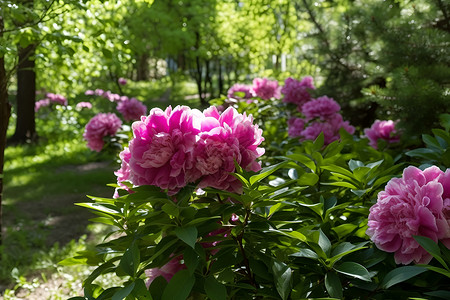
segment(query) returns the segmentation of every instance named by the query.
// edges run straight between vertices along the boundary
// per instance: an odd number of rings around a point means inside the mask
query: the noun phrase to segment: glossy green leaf
[[[195,277],[189,273],[189,271],[185,269],[177,272],[172,278],[164,290],[161,299],[164,300],[183,300],[187,299],[194,285],[195,281]]]
[[[193,226],[188,226],[190,227],[180,227],[175,230],[175,233],[177,237],[188,245],[193,249],[195,248],[195,244],[197,239],[198,232],[197,228]]]
[[[339,276],[334,272],[331,271],[325,274],[325,287],[327,291],[330,296],[331,297],[339,299],[343,299],[342,285],[340,281]]]
[[[287,299],[288,298],[292,288],[292,269],[282,262],[277,261],[273,259],[272,266],[272,270],[274,278],[276,288],[279,294],[283,300]]]
[[[371,278],[369,273],[367,269],[363,266],[355,262],[343,262],[343,263],[339,265],[334,267],[335,270],[340,273],[365,281],[371,281]]]
[[[331,251],[331,242],[322,230],[319,230],[320,235],[319,236],[318,244],[323,251],[327,256],[327,257],[330,255]]]
[[[124,253],[121,260],[120,259],[119,267],[128,275],[134,277],[140,262],[140,256],[139,249],[136,243],[133,243],[130,248],[127,249]]]
[[[317,174],[313,173],[303,173],[297,181],[298,185],[303,186],[311,186],[315,185],[318,181],[319,180],[319,176]]]
[[[215,279],[214,276],[208,276],[205,281],[204,288],[207,296],[212,300],[225,300],[228,298],[227,291],[226,287]]]
[[[254,175],[249,178],[249,182],[251,186],[259,182],[265,178],[271,175],[279,169],[285,166],[285,165],[289,162],[286,161],[261,169],[257,175]]]
[[[382,280],[380,284],[380,288],[385,289],[387,289],[396,284],[399,283],[403,282],[424,272],[428,270],[422,267],[412,266],[402,266],[404,267],[399,267],[393,270],[386,274],[386,275]]]
[[[431,239],[427,237],[421,236],[413,236],[414,239],[428,252],[435,258],[448,270],[448,267],[441,255],[441,252],[438,244],[436,243]]]
[[[112,296],[111,300],[122,300],[128,296],[131,293],[135,286],[135,282],[132,282],[132,283],[119,290]]]

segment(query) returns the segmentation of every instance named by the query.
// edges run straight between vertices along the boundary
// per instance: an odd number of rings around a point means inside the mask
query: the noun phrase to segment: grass
[[[96,153],[89,150],[82,138],[85,124],[91,116],[106,107],[111,108],[111,103],[101,103],[102,99],[96,100],[99,105],[95,111],[79,113],[72,109],[64,108],[56,108],[36,117],[36,127],[40,138],[37,144],[14,146],[8,146],[5,151],[3,209],[3,244],[0,248],[0,299],[20,299],[26,298],[41,299],[67,299],[68,297],[82,294],[81,283],[93,270],[85,266],[62,266],[57,263],[65,258],[74,256],[76,252],[98,243],[110,228],[99,224],[92,224],[88,220],[94,216],[86,209],[75,205],[75,203],[89,201],[86,195],[92,195],[110,198],[115,190],[105,185],[116,181],[113,171],[119,168],[117,151]],[[159,107],[163,109],[169,105],[188,105],[194,108],[199,106],[198,99],[185,100],[185,96],[196,94],[195,83],[184,81],[177,83],[175,87],[167,80],[156,82],[129,82],[123,89],[124,95],[135,96],[144,101],[148,108]],[[9,137],[14,131],[15,117],[13,113],[8,130]],[[68,104],[83,101],[83,99],[70,99]],[[111,277],[102,279],[110,282]]]

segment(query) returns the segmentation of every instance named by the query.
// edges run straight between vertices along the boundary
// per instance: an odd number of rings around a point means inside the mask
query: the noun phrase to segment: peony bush
[[[448,285],[450,281],[450,166],[446,153],[450,153],[450,126],[433,130],[434,136],[424,135],[424,142],[427,147],[402,151],[399,147],[376,149],[368,136],[355,134],[358,130],[342,119],[339,103],[326,96],[306,95],[315,90],[310,77],[300,81],[286,79],[284,87],[259,79],[253,82],[259,94],[248,100],[242,90],[222,111],[213,106],[203,111],[183,106],[152,109],[132,125],[133,136],[120,153],[121,166],[115,173],[117,177],[114,196],[110,199],[90,196],[91,201],[77,204],[90,209],[99,216],[93,220],[115,228],[97,248],[82,251],[76,257],[63,260],[62,264],[85,263],[96,267],[84,283],[84,295],[70,299],[310,299],[318,298],[337,299],[449,298]],[[96,279],[110,273],[123,280],[121,285],[99,286]],[[392,137],[398,133],[388,129],[380,137]]]

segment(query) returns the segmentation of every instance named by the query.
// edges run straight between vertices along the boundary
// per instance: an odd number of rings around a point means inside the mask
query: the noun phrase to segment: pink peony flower
[[[266,78],[255,78],[253,81],[253,85],[251,91],[253,95],[258,97],[264,100],[268,100],[272,98],[274,98],[279,99],[281,95],[280,90],[280,88],[277,81],[273,81],[269,80]]]
[[[293,103],[301,107],[305,103],[311,100],[311,96],[309,93],[309,89],[315,89],[313,82],[313,78],[310,76],[306,76],[300,81],[294,79],[290,77],[285,80],[285,83],[281,91],[284,95],[283,102],[288,103]]]
[[[248,117],[244,114],[239,114],[234,108],[229,107],[221,115],[214,106],[204,111],[204,117],[201,121],[201,132],[197,143],[194,150],[194,166],[188,174],[189,181],[193,182],[199,180],[198,188],[211,187],[219,189],[227,190],[239,193],[242,189],[241,183],[231,173],[235,171],[235,160],[244,169],[248,171],[257,171],[262,168],[255,159],[264,153],[264,149],[258,147],[263,140],[261,134],[262,132],[257,125],[253,125],[253,121],[252,116]]]
[[[149,117],[141,117],[141,121],[133,123],[134,138],[130,141],[129,146],[121,154],[122,166],[116,173],[119,183],[129,180],[134,186],[145,185],[154,185],[164,189],[168,189],[169,194],[174,194],[188,183],[198,182],[198,188],[211,187],[238,192],[242,189],[241,183],[230,173],[235,171],[235,161],[248,171],[259,171],[261,167],[256,159],[264,153],[264,149],[258,147],[263,140],[261,135],[262,131],[254,124],[251,116],[239,114],[234,108],[230,107],[220,114],[214,106],[202,112],[185,107],[178,107],[173,110],[170,106],[164,112],[157,108],[151,110]]]
[[[127,84],[127,80],[126,79],[121,77],[121,78],[118,79],[118,83],[121,85],[126,85]]]
[[[356,129],[347,122],[349,121],[343,121],[342,117],[339,113],[335,113],[324,120],[318,119],[314,119],[306,124],[304,129],[300,132],[300,141],[307,140],[315,140],[322,131],[324,135],[324,143],[325,145],[329,144],[334,141],[338,140],[340,137],[339,130],[342,128],[352,135]]]
[[[111,113],[99,113],[91,119],[85,127],[85,131],[83,135],[84,139],[88,142],[87,145],[91,150],[99,152],[102,150],[104,143],[103,138],[106,136],[114,136],[121,126],[122,122],[115,114]]]
[[[299,137],[301,136],[301,132],[304,130],[305,124],[305,120],[301,118],[293,117],[288,120],[288,133],[289,137],[294,138]]]
[[[316,99],[310,100],[312,101],[307,102],[301,106],[301,111],[304,116],[309,120],[315,118],[319,118],[322,120],[329,118],[333,115],[340,111],[340,107],[338,103],[333,99],[326,96],[323,96]]]
[[[397,131],[395,127],[396,122],[391,120],[383,121],[379,120],[375,120],[372,126],[369,128],[364,129],[364,134],[369,140],[369,145],[376,149],[377,149],[377,144],[379,138],[386,141],[389,143],[394,143],[399,142],[400,138]]]
[[[394,257],[397,264],[408,264],[412,262],[420,264],[427,264],[433,257],[414,240],[413,236],[425,236],[436,242],[440,240],[448,247],[450,247],[450,239],[449,198],[445,198],[450,194],[450,168],[445,173],[435,166],[429,167],[423,171],[415,167],[411,166],[404,169],[402,178],[394,178],[389,181],[384,191],[379,193],[377,203],[371,207],[368,219],[368,228],[367,233],[379,249],[388,252],[395,252]]]
[[[149,287],[153,281],[155,279],[160,276],[162,276],[169,282],[175,274],[179,271],[183,269],[187,269],[185,265],[181,263],[182,257],[181,255],[180,257],[174,258],[171,260],[165,265],[160,268],[156,268],[150,269],[145,270],[145,273],[148,278],[147,282],[146,283],[147,288],[150,288]]]
[[[228,90],[227,95],[228,98],[243,99],[248,99],[252,97],[252,93],[251,92],[252,86],[250,85],[239,84],[235,84]],[[234,94],[237,92],[245,93],[244,94],[244,96],[238,96]]]
[[[95,95],[95,92],[92,90],[86,90],[85,93],[85,95]]]
[[[85,108],[90,109],[92,108],[92,104],[89,102],[79,102],[78,104],[77,102],[76,109],[81,109]]]
[[[48,93],[47,92],[46,97],[52,103],[56,103],[65,106],[67,106],[68,102],[66,98],[64,96],[57,94],[52,93]]]
[[[148,116],[142,116],[140,121],[134,122],[132,126],[134,136],[129,145],[129,150],[125,149],[121,155],[127,159],[122,159],[122,168],[116,172],[122,176],[118,178],[119,183],[123,181],[130,181],[134,186],[145,185],[152,185],[157,186],[163,189],[168,189],[170,193],[174,193],[187,184],[185,173],[193,167],[192,152],[194,148],[197,135],[200,131],[198,127],[194,127],[194,116],[195,112],[188,107],[184,106],[178,106],[173,109],[170,106],[164,111],[158,108],[153,108]],[[128,155],[125,151],[129,151]]]
[[[146,115],[147,111],[147,107],[141,102],[135,98],[131,98],[124,101],[119,101],[117,106],[117,110],[121,113],[123,117],[126,121],[139,120],[141,116]]]
[[[50,100],[48,99],[44,99],[37,101],[35,104],[35,112],[39,111],[42,107],[45,107],[50,105]]]

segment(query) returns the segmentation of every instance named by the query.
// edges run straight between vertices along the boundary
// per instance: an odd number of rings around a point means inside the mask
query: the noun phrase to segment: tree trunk
[[[148,79],[149,71],[149,67],[148,58],[149,58],[147,54],[142,54],[138,56],[136,61],[137,81],[143,81]]]
[[[17,119],[15,132],[10,141],[12,143],[20,143],[31,142],[37,139],[35,121],[35,108],[36,84],[35,63],[33,58],[36,45],[32,44],[24,48],[18,47],[19,61],[17,71]]]
[[[221,60],[219,59],[217,60],[218,66],[218,82],[219,96],[223,94],[223,90],[224,88],[223,84],[222,69]]]
[[[8,100],[7,82],[8,82],[6,75],[5,66],[5,61],[3,55],[0,59],[0,245],[2,245],[2,213],[3,179],[4,155],[4,151],[6,147],[6,137],[9,120],[11,112],[11,106]],[[0,35],[3,31],[3,19],[0,14]]]

